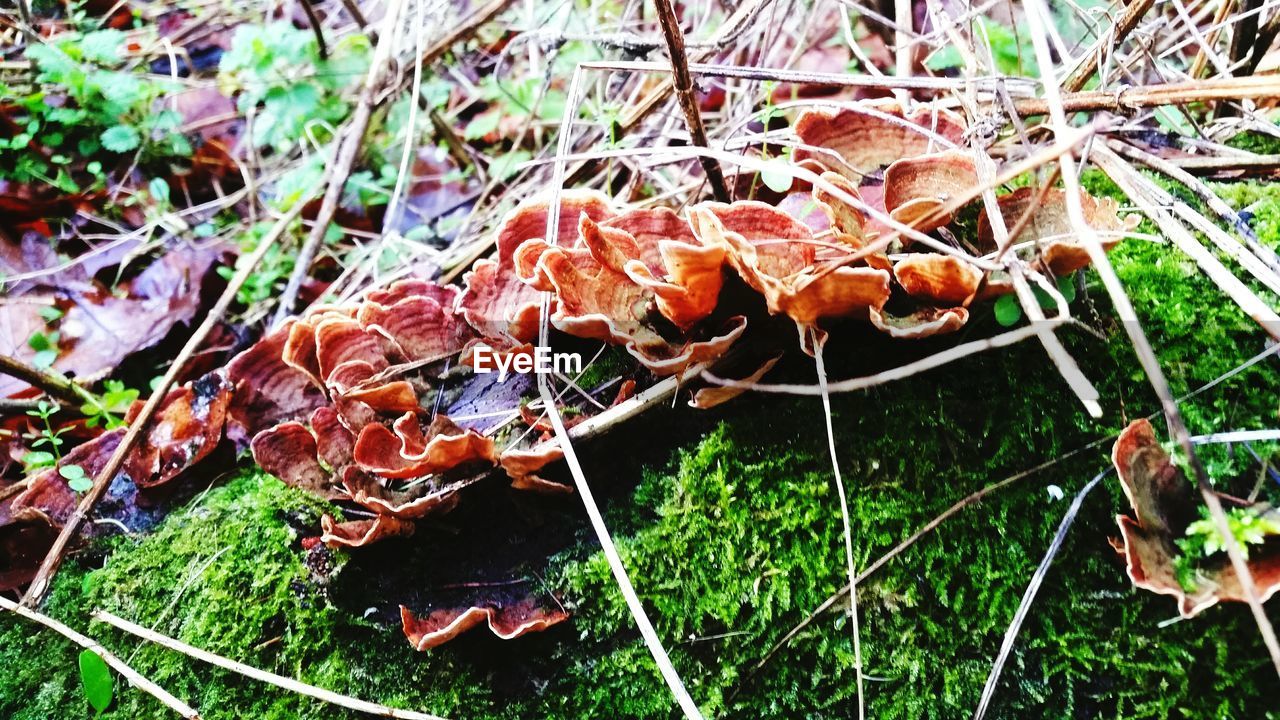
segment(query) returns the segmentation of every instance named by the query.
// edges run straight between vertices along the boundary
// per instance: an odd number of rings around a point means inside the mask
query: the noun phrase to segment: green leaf
[[[498,157],[489,167],[490,174],[501,181],[506,181],[519,172],[519,165],[531,159],[531,155],[528,151],[520,150],[513,150]]]
[[[87,492],[92,486],[92,480],[81,466],[72,464],[62,466],[58,470],[59,475],[66,479],[68,485],[74,492],[81,493]]]
[[[28,339],[28,346],[32,349],[37,351],[56,350],[59,336],[57,332],[35,332]]]
[[[125,39],[125,34],[121,31],[113,29],[107,29],[88,33],[81,38],[79,45],[85,59],[101,64],[108,65],[117,63],[121,57],[121,47]]]
[[[479,140],[497,129],[501,118],[500,112],[494,111],[489,111],[479,115],[470,121],[464,130],[464,138],[467,140]]]
[[[92,74],[90,80],[91,84],[96,84],[98,89],[109,103],[108,107],[114,105],[122,112],[127,111],[145,100],[149,86],[136,76],[130,73],[121,71],[100,71]]]
[[[935,70],[941,70],[958,68],[963,65],[963,59],[958,49],[949,44],[933,54],[926,60],[925,65],[928,69]]]
[[[32,357],[32,365],[38,369],[44,370],[50,368],[56,360],[58,356],[58,351],[54,349],[39,351]]]
[[[77,68],[76,63],[60,49],[48,44],[36,44],[28,47],[26,52],[27,58],[35,63],[42,71],[41,78],[53,81],[61,80],[63,76],[74,72]]]
[[[136,129],[127,125],[116,125],[103,132],[100,139],[103,147],[109,151],[117,153],[124,153],[134,150],[140,145],[141,139],[140,135]]]
[[[53,466],[57,461],[54,454],[46,451],[29,451],[22,456],[21,462],[28,470],[32,470],[40,468]]]
[[[779,193],[787,192],[792,186],[794,178],[787,165],[776,159],[768,163],[765,169],[760,172],[761,181],[770,189]]]
[[[1072,276],[1067,276],[1058,279],[1058,289],[1068,303],[1074,302],[1077,292],[1077,288]]]
[[[104,660],[98,655],[90,650],[83,650],[79,656],[79,669],[82,682],[88,702],[99,713],[104,712],[111,704],[113,693],[113,678],[109,668]]]
[[[154,177],[149,184],[149,192],[152,198],[159,204],[168,205],[170,201],[170,189],[169,185],[165,179],[160,177]]]
[[[1062,295],[1064,300],[1069,304],[1073,301],[1076,295],[1076,289],[1071,277],[1058,278],[1056,284],[1058,292]],[[1040,306],[1046,309],[1056,309],[1057,305],[1056,301],[1048,292],[1044,291],[1041,287],[1032,285],[1032,290]]]
[[[997,299],[994,304],[993,309],[996,321],[1001,325],[1005,327],[1010,327],[1018,323],[1022,316],[1022,310],[1017,299],[1014,295],[1004,295]]]

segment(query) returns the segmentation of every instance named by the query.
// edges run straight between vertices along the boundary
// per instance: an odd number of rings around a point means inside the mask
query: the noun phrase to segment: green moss
[[[1280,137],[1273,134],[1250,131],[1244,131],[1227,140],[1226,144],[1232,147],[1260,154],[1275,154],[1280,153]]]
[[[547,581],[575,611],[570,629],[504,644],[472,638],[421,655],[408,649],[397,628],[374,625],[330,604],[308,575],[293,527],[312,527],[322,505],[254,473],[207,493],[140,541],[118,541],[101,569],[68,569],[59,578],[49,611],[101,638],[144,673],[213,718],[345,717],[328,707],[218,672],[87,622],[86,612],[99,606],[216,652],[355,696],[457,717],[667,717],[673,706],[589,533],[555,559]],[[1034,342],[989,353],[888,386],[834,398],[835,431],[851,508],[856,564],[865,566],[963,496],[1049,459],[1062,461],[964,510],[873,575],[859,591],[869,710],[872,717],[968,718],[975,706],[1001,638],[1068,503],[1047,492],[1055,484],[1070,496],[1108,463],[1106,436],[1158,406],[1095,277],[1072,308],[1106,337],[1068,330],[1061,337],[1103,396],[1104,418],[1089,419]],[[721,427],[678,451],[670,465],[648,468],[637,488],[613,493],[607,517],[636,585],[693,696],[715,716],[753,718],[850,717],[854,703],[853,654],[847,615],[838,603],[755,672],[775,641],[844,583],[841,527],[819,401],[745,396],[735,402]],[[1274,717],[1274,677],[1248,612],[1239,605],[1216,607],[1191,621],[1163,624],[1176,613],[1171,599],[1132,589],[1107,541],[1126,502],[1110,478],[1087,501],[1037,598],[1004,673],[991,717]],[[1258,328],[1168,245],[1130,239],[1110,256],[1177,395],[1184,395],[1229,371],[1265,348]],[[0,667],[13,670],[0,684],[0,716],[23,719],[83,715],[71,646],[4,616],[0,621]],[[1183,404],[1192,432],[1275,426],[1280,379],[1270,358]],[[847,376],[890,361],[854,347],[827,359],[832,376]],[[113,717],[165,718],[163,709],[136,691],[124,689]],[[1224,185],[1218,189],[1230,203],[1274,205],[1275,190]],[[1248,458],[1216,447],[1205,452],[1220,478],[1249,466]],[[535,682],[511,685],[497,668],[515,657],[530,665]],[[989,307],[976,307],[969,332],[979,337],[995,329]],[[1086,177],[1094,193],[1117,194],[1104,178]],[[1277,224],[1258,224],[1268,243],[1277,241]],[[796,380],[811,381],[812,371],[800,361]]]
[[[1280,184],[1272,183],[1215,183],[1211,185],[1215,192],[1237,212],[1248,210],[1252,215],[1251,224],[1260,241],[1274,249],[1280,247]]]
[[[788,628],[801,620],[843,582],[839,518],[817,400],[741,404],[736,419],[681,456],[674,470],[649,472],[630,505],[613,513],[623,557],[695,697],[713,714],[743,717],[849,716],[853,703],[853,658],[846,613],[822,616],[752,678],[751,670]],[[1086,417],[1033,343],[995,353],[864,394],[836,398],[835,425],[850,502],[858,566],[862,568],[955,501],[1019,470],[1082,448],[1158,407],[1137,362],[1094,277],[1076,312],[1104,327],[1105,343],[1077,333],[1063,336],[1106,400],[1106,416],[1098,423]],[[1193,621],[1160,626],[1176,612],[1170,599],[1132,589],[1108,543],[1125,500],[1112,479],[1088,500],[1022,631],[997,696],[994,716],[1259,717],[1274,709],[1268,691],[1275,679],[1249,615],[1240,605],[1215,608]],[[1071,493],[1108,464],[1105,441],[958,515],[884,568],[860,588],[870,713],[878,717],[966,717],[972,713],[1004,631],[1067,503],[1052,501],[1045,487],[1055,483]],[[1265,338],[1246,316],[1168,245],[1132,239],[1111,255],[1176,395],[1185,395],[1263,350]],[[602,657],[593,651],[575,659],[544,710],[556,716],[648,717],[671,705],[664,688],[639,645],[601,555],[567,561],[561,575],[585,635],[618,643]],[[1192,432],[1274,426],[1280,387],[1271,359],[1182,405]],[[1211,469],[1225,477],[1248,460],[1206,447]],[[1093,192],[1119,195],[1104,177],[1088,177]]]
[[[399,629],[372,625],[330,606],[319,587],[309,580],[295,528],[315,528],[323,504],[258,473],[250,473],[214,490],[168,518],[156,532],[138,541],[118,541],[103,568],[86,572],[70,568],[59,575],[47,612],[89,633],[130,662],[141,673],[201,710],[204,718],[347,718],[330,706],[231,675],[86,620],[92,610],[100,607],[212,652],[343,693],[377,698],[391,705],[425,705],[450,714],[488,693],[479,677],[467,666],[454,666],[446,656],[425,661],[407,646]],[[0,618],[0,663],[7,671],[0,688],[0,717],[27,720],[81,716],[86,706],[75,673],[76,650],[65,641],[6,615]],[[108,718],[169,718],[171,713],[142,692],[122,687]]]

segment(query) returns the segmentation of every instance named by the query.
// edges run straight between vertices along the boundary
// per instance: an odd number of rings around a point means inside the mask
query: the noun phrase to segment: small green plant
[[[342,93],[360,81],[367,68],[370,43],[362,33],[343,37],[330,51],[328,59],[322,59],[312,32],[294,28],[291,24],[280,22],[264,26],[240,25],[232,38],[231,49],[221,58],[218,83],[225,94],[238,93],[238,107],[243,113],[258,108],[253,124],[253,142],[259,147],[271,147],[279,151],[287,151],[303,138],[311,125],[321,128],[342,122],[351,108]]]
[[[59,354],[58,344],[59,340],[59,332],[52,330],[34,332],[28,339],[28,346],[36,353],[32,358],[31,363],[35,368],[43,370],[50,368]]]
[[[95,712],[95,717],[102,715],[111,704],[113,697],[113,678],[109,668],[104,660],[93,651],[86,649],[80,653],[78,661],[81,682],[88,702]]]
[[[51,419],[59,410],[57,405],[41,399],[36,408],[27,411],[27,415],[40,420],[43,427],[32,436],[31,451],[25,454],[22,461],[27,472],[56,465],[61,459],[61,448],[65,441],[61,436],[66,432],[67,428],[54,429]],[[36,448],[47,448],[47,450],[40,450]]]
[[[36,70],[37,91],[23,95],[0,83],[0,96],[13,98],[14,120],[19,132],[0,140],[0,157],[0,177],[20,183],[44,183],[64,192],[78,192],[83,184],[100,187],[107,180],[103,164],[113,156],[137,152],[140,162],[188,156],[192,146],[179,131],[181,116],[173,110],[157,109],[155,102],[177,87],[168,79],[153,79],[122,68],[125,33],[111,29],[85,33],[70,33],[27,49],[26,54]]]
[[[532,119],[553,122],[561,120],[566,104],[566,97],[563,91],[552,88],[543,89],[544,81],[539,77],[529,77],[516,81],[504,82],[493,75],[484,77],[478,85],[481,98],[490,104],[493,109],[479,114],[468,123],[463,133],[466,140],[478,140],[497,130],[502,119],[509,118],[523,123]]]
[[[105,391],[99,396],[83,404],[80,409],[82,414],[86,417],[86,425],[91,428],[101,426],[108,430],[124,426],[123,416],[140,395],[138,390],[126,387],[122,381],[108,379],[104,384]]]
[[[78,465],[71,464],[60,467],[58,471],[59,475],[65,479],[69,488],[75,492],[82,493],[87,492],[92,486],[93,481],[88,475],[84,468]]]
[[[250,274],[245,284],[237,293],[237,301],[248,308],[273,298],[294,268],[295,253],[278,243],[268,251],[254,272]],[[241,253],[237,262],[241,262],[251,254],[262,238],[271,227],[271,223],[261,222],[250,227],[241,237],[239,243]],[[325,238],[325,242],[335,242],[343,236],[341,229],[332,225]],[[234,275],[236,268],[227,266],[219,266],[216,271],[224,278],[229,279]]]
[[[1021,320],[1023,313],[1018,298],[1012,294],[999,296],[993,304],[993,314],[998,324],[1005,327],[1010,327],[1017,324]],[[1057,280],[1057,289],[1067,303],[1073,302],[1076,296],[1076,288],[1072,277],[1062,277]],[[1050,310],[1056,307],[1056,301],[1047,292],[1036,286],[1032,285],[1032,291],[1041,307]]]
[[[979,18],[974,28],[975,42],[988,41],[996,71],[1005,75],[1022,76],[1036,76],[1038,71],[1030,36],[1025,34],[1020,36],[1013,30],[1000,23],[983,18]],[[931,70],[956,69],[962,67],[964,62],[960,52],[952,45],[948,44],[929,58],[925,64]]]
[[[1176,561],[1175,572],[1179,583],[1190,592],[1198,585],[1199,566],[1202,561],[1220,553],[1225,553],[1229,543],[1233,543],[1244,557],[1248,557],[1251,545],[1261,545],[1269,536],[1280,535],[1280,513],[1270,509],[1257,506],[1240,508],[1224,508],[1231,538],[1222,535],[1205,507],[1201,507],[1201,518],[1191,523],[1186,530],[1186,537],[1177,541],[1181,553]]]
[[[1269,535],[1280,535],[1280,513],[1270,510],[1263,510],[1256,506],[1224,509],[1231,534],[1237,546],[1246,558],[1249,553],[1249,546],[1262,544]],[[1206,508],[1201,509],[1201,519],[1191,523],[1186,529],[1186,538],[1178,541],[1183,554],[1197,559],[1224,552],[1232,540],[1222,536]]]

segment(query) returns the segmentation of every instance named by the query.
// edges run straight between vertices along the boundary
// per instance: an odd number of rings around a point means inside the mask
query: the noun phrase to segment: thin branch
[[[0,414],[13,413],[25,413],[30,411],[39,409],[41,402],[47,402],[37,398],[25,399],[0,398]]]
[[[667,44],[672,68],[673,85],[684,114],[687,128],[693,144],[702,147],[709,147],[697,100],[694,94],[694,86],[689,70],[684,35],[679,25],[671,0],[654,0],[655,5]],[[721,168],[714,158],[703,155],[699,159],[716,199],[720,202],[726,202],[730,199]]]
[[[828,447],[841,514],[847,576],[849,580],[848,593],[856,679],[858,716],[860,720],[866,717],[866,707],[863,660],[860,633],[860,622],[857,600],[857,576],[853,552],[852,533],[848,500],[838,460],[830,399],[830,395],[827,391],[827,379],[823,356],[823,342],[817,335],[817,331],[810,328],[815,363],[819,384],[822,391],[821,396]]]
[[[30,474],[10,484],[0,488],[0,502],[23,491],[30,486],[31,480],[34,474]]]
[[[1280,341],[1280,316],[1265,303],[1246,285],[1164,208],[1182,204],[1168,193],[1154,184],[1112,151],[1108,145],[1095,146],[1093,160],[1160,228],[1167,238],[1180,250],[1194,260],[1205,275],[1273,338]]]
[[[146,692],[179,715],[190,720],[201,720],[198,712],[157,685],[140,674],[97,642],[58,621],[43,614],[14,602],[0,594],[0,607],[53,630],[78,645],[98,655],[107,665],[115,670],[133,686]]]
[[[1237,234],[1252,253],[1261,262],[1276,276],[1273,280],[1280,281],[1280,259],[1273,250],[1261,244],[1251,227],[1206,184],[1175,164],[1131,145],[1117,142],[1108,142],[1108,147],[1153,169],[1184,185],[1194,193],[1226,224]]]
[[[896,27],[894,31],[895,71],[898,76],[907,77],[912,75],[915,47],[911,40],[914,34],[914,9],[915,3],[911,0],[894,0],[895,18]]]
[[[85,494],[76,509],[67,520],[45,557],[23,599],[24,605],[33,606],[41,600],[62,561],[65,551],[76,534],[82,522],[87,518],[114,478],[130,452],[141,438],[147,426],[188,362],[217,325],[235,300],[238,292],[262,260],[301,212],[304,201],[299,201],[290,211],[280,218],[262,239],[251,255],[245,256],[221,295],[199,327],[194,331],[168,369],[106,463],[93,479],[93,485]]]
[[[327,60],[329,55],[327,44],[323,31],[321,20],[317,14],[312,4],[312,0],[301,0],[301,4],[310,26],[315,36],[318,46],[319,57],[323,60]]]
[[[30,7],[30,0],[15,0],[17,5],[22,26],[22,32],[26,36],[28,45],[33,46],[39,43],[40,39],[37,31],[35,27],[33,16]]]
[[[1060,98],[1063,112],[1071,112],[1106,110],[1119,112],[1144,108],[1188,103],[1270,98],[1280,95],[1280,75],[1255,76],[1213,79],[1120,88],[1114,91],[1099,90],[1062,94]],[[1045,98],[1018,98],[1014,100],[1014,108],[1022,116],[1051,114],[1051,103]]]
[[[538,374],[538,388],[556,436],[564,453],[564,459],[574,479],[575,486],[621,593],[646,644],[661,674],[684,714],[690,720],[702,720],[702,715],[674,667],[631,582],[588,484],[557,406],[546,374]],[[547,313],[544,307],[541,343],[545,344]]]
[[[515,0],[491,0],[487,4],[475,10],[458,23],[456,27],[439,40],[425,49],[420,57],[421,64],[426,67],[439,59],[456,44],[470,37],[482,26],[490,21],[509,6]],[[401,90],[407,88],[412,79],[408,75],[400,86]]]
[[[1044,320],[988,338],[963,343],[918,360],[871,375],[827,383],[826,392],[853,392],[909,377],[987,350],[1009,346],[1038,335],[1041,331],[1054,329],[1070,321],[1066,319],[1055,318]],[[720,377],[705,369],[701,374],[702,380],[716,385],[753,390],[759,392],[800,395],[820,395],[824,392],[821,386],[808,384],[765,384]]]
[[[80,385],[62,375],[39,369],[24,363],[11,355],[0,355],[0,373],[19,379],[42,391],[51,397],[78,407],[83,403],[95,401],[94,396]]]
[[[1211,24],[1211,29],[1203,46],[1199,49],[1187,74],[1192,78],[1196,78],[1201,75],[1207,63],[1209,50],[1216,44],[1223,25],[1234,8],[1235,0],[1221,0]]]
[[[1197,156],[1173,158],[1169,162],[1178,167],[1189,172],[1203,173],[1208,174],[1230,170],[1242,170],[1254,172],[1271,173],[1280,169],[1280,155],[1271,154],[1269,155],[1235,156]]]
[[[405,720],[444,720],[433,714],[395,708],[349,697],[243,664],[195,647],[136,624],[103,610],[93,612],[92,617],[127,633],[209,664],[298,694],[362,713]]]
[[[1069,93],[1078,92],[1098,70],[1100,55],[1120,46],[1154,4],[1156,0],[1136,0],[1125,6],[1123,14],[1116,22],[1111,33],[1102,35],[1062,83],[1062,90]]]
[[[384,17],[383,26],[355,110],[341,137],[332,166],[331,177],[309,233],[298,253],[293,270],[281,296],[272,323],[272,327],[279,327],[292,312],[297,296],[315,258],[338,208],[347,181],[357,157],[372,116],[372,111],[380,91],[384,88],[393,58],[392,49],[396,41],[396,30],[404,0],[390,0]]]
[[[982,91],[994,93],[1003,85],[1016,97],[1034,97],[1035,82],[1024,78],[993,76],[972,77],[890,76],[867,74],[851,74],[802,70],[788,68],[772,68],[726,64],[691,62],[688,67],[691,74],[738,79],[885,89],[905,89],[922,92],[938,93],[962,90],[973,86]],[[670,64],[644,61],[610,60],[583,61],[579,66],[591,70],[642,72],[650,74],[667,74],[671,72]],[[779,110],[785,104],[778,103]]]
[[[354,0],[341,0],[341,3],[351,16],[353,20],[362,32],[367,28],[368,22],[359,7]]]

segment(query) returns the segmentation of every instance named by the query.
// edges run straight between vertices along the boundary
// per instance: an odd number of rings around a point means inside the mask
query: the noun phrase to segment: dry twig
[[[1024,620],[1053,560],[1059,552],[1067,533],[1074,521],[1085,498],[1110,471],[1109,469],[1098,474],[1076,495],[1064,516],[1055,535],[1045,555],[1032,577],[1012,620],[1005,633],[1000,650],[986,681],[979,703],[974,715],[974,720],[983,720],[995,692],[1001,672]]]
[[[199,720],[200,716],[198,712],[140,674],[97,642],[56,620],[0,595],[0,607],[53,630],[78,645],[94,653],[134,686],[146,692],[179,715],[190,720]]]
[[[383,27],[356,107],[340,138],[330,172],[330,179],[312,227],[297,256],[294,268],[281,295],[272,325],[278,328],[291,313],[302,283],[306,278],[337,210],[347,181],[364,139],[378,95],[385,85],[393,58],[392,50],[404,0],[390,0],[385,11]]]
[[[106,611],[99,610],[93,613],[93,618],[135,636],[231,672],[279,687],[288,691],[362,713],[405,720],[445,720],[433,714],[395,708],[349,697],[243,664],[195,647],[136,624]]]
[[[0,355],[0,373],[19,379],[42,391],[51,397],[77,407],[81,404],[94,401],[94,396],[77,383],[59,374],[39,369],[21,362],[17,358],[7,355]]]
[[[93,480],[92,487],[85,493],[74,512],[68,519],[46,555],[23,599],[24,605],[33,606],[41,600],[62,561],[65,551],[77,533],[81,524],[89,515],[112,481],[150,422],[179,375],[207,337],[222,319],[239,291],[262,260],[300,213],[304,203],[300,201],[274,225],[260,241],[253,253],[243,258],[236,272],[202,323],[191,335],[130,426],[107,462]]]
[[[689,71],[684,36],[670,0],[654,0],[660,22],[667,43],[672,69],[673,85],[684,114],[691,141],[697,146],[708,147],[707,137],[694,91],[694,85]],[[714,158],[702,156],[699,160],[716,199],[721,202],[729,202],[729,196],[721,168]]]

